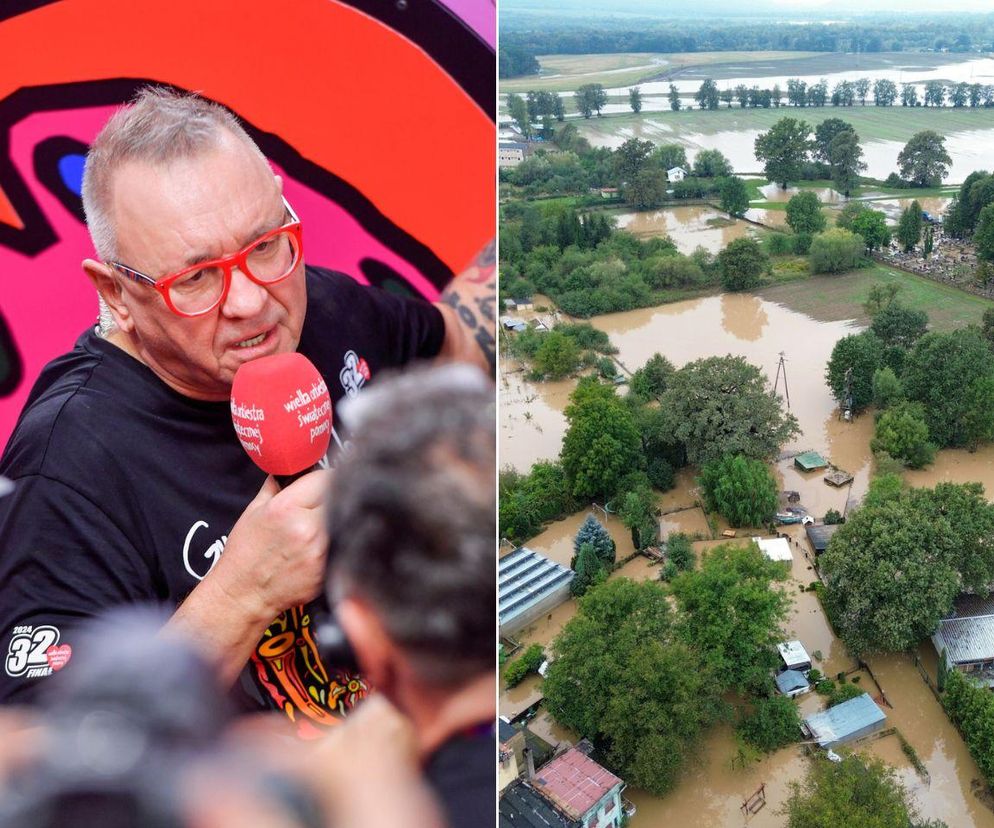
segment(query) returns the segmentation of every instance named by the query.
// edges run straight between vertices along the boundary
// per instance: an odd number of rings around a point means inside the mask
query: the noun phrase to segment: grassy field
[[[624,53],[577,55],[553,55],[539,56],[540,74],[500,81],[500,93],[536,90],[571,91],[586,83],[600,83],[607,87],[616,87],[645,81],[654,78],[682,75],[687,70],[706,72],[709,67],[736,65],[741,68],[743,64],[764,63],[803,59],[818,54],[806,52],[711,52],[664,54],[658,53]]]
[[[931,53],[888,53],[866,54],[762,51],[758,52],[628,53],[539,56],[540,74],[500,81],[500,93],[534,90],[572,91],[584,83],[601,83],[607,87],[617,87],[651,80],[711,78],[717,80],[745,77],[824,75],[845,71],[902,70],[928,69],[975,58],[975,55]]]
[[[991,301],[943,284],[877,264],[872,267],[839,276],[819,276],[760,289],[759,293],[763,298],[776,302],[820,320],[833,321],[854,318],[864,325],[870,322],[862,307],[872,285],[897,283],[901,288],[898,298],[906,306],[926,311],[929,316],[931,329],[945,331],[980,322],[984,310],[994,306]]]
[[[682,134],[713,134],[726,132],[767,129],[784,116],[806,120],[813,128],[823,120],[835,117],[851,123],[862,141],[889,140],[905,142],[918,131],[930,129],[944,135],[971,130],[994,129],[994,109],[932,109],[895,107],[877,107],[870,105],[851,107],[756,109],[724,108],[714,111],[693,110],[676,112],[628,113],[575,121],[581,133],[597,145],[624,128],[636,136],[663,143],[668,139],[676,141]]]

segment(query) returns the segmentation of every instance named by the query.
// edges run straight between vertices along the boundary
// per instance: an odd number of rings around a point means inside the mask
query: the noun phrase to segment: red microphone
[[[236,373],[233,381],[230,405],[234,427],[239,440],[251,459],[264,471],[275,476],[283,488],[315,467],[328,451],[332,430],[332,405],[327,385],[312,362],[300,353],[283,353],[259,358],[242,364]]]

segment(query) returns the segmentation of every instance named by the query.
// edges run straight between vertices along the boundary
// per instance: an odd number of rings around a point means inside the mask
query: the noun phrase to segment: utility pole
[[[790,410],[790,402],[785,361],[785,352],[780,352],[773,390],[774,395],[776,394],[781,375],[783,375],[784,389],[788,410]]]
[[[853,380],[852,378],[853,370],[851,366],[846,369],[844,376],[843,409],[841,413],[842,418],[849,423],[852,419],[853,399],[852,384]]]

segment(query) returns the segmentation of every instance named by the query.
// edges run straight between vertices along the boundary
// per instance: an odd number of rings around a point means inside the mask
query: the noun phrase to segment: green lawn
[[[807,121],[812,128],[827,118],[840,118],[852,124],[862,141],[889,140],[905,142],[922,129],[930,129],[944,135],[971,130],[994,129],[994,109],[919,108],[860,106],[850,107],[742,109],[737,106],[731,109],[723,107],[715,111],[702,110],[628,113],[583,119],[575,121],[581,133],[597,144],[603,143],[603,138],[616,135],[621,129],[630,130],[638,137],[651,139],[658,143],[677,141],[681,135],[768,129],[782,117],[792,117]]]
[[[876,264],[872,267],[841,275],[816,276],[805,280],[762,288],[759,293],[763,298],[779,303],[817,319],[830,321],[855,319],[864,325],[870,323],[862,307],[873,285],[895,283],[902,286],[898,298],[906,306],[926,311],[929,316],[931,329],[945,331],[980,322],[984,310],[994,306],[994,302],[952,287],[882,265]]]

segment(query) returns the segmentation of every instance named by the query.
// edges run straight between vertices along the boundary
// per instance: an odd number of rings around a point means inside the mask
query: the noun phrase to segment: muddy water
[[[616,544],[616,560],[622,560],[635,552],[630,532],[615,515],[606,515],[601,511],[586,510],[554,523],[545,531],[527,542],[528,547],[566,567],[570,566],[573,554],[573,543],[575,537],[588,515],[593,514],[601,524],[605,526]]]
[[[939,452],[934,463],[925,469],[917,471],[907,470],[903,475],[910,485],[920,487],[931,487],[940,482],[952,482],[956,483],[979,482],[983,484],[988,500],[994,502],[994,444],[988,444],[972,453],[962,449],[949,449]]]
[[[875,200],[866,204],[873,209],[883,211],[891,222],[898,222],[902,213],[916,199],[912,198],[891,199]],[[941,217],[951,202],[953,198],[930,197],[917,199],[921,209],[936,217]]]
[[[844,201],[844,197],[834,189],[828,188],[803,188],[793,187],[781,188],[777,183],[771,183],[759,189],[765,200],[773,202],[787,202],[794,196],[802,192],[810,192],[816,195],[822,204],[834,204]]]
[[[500,386],[500,462],[502,466],[510,466],[524,473],[538,460],[552,460],[558,457],[566,426],[564,411],[569,402],[569,396],[577,384],[575,380],[535,383],[527,381],[519,363],[512,361],[502,364]]]
[[[753,207],[748,209],[744,216],[752,221],[758,222],[769,227],[780,229],[788,229],[786,218],[786,212],[782,210],[771,210]]]
[[[736,239],[755,234],[756,230],[746,222],[732,220],[725,214],[706,206],[681,206],[654,211],[630,212],[615,214],[617,226],[643,238],[669,235],[681,253],[690,254],[700,245],[715,255]]]

